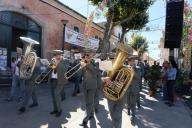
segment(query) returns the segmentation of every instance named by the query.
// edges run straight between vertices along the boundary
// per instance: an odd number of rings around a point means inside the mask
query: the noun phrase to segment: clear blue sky
[[[145,26],[149,26],[151,29],[151,31],[140,31],[136,33],[143,36],[148,40],[149,44],[149,52],[150,56],[151,56],[155,59],[159,59],[159,56],[160,52],[158,46],[160,41],[161,35],[162,37],[162,32],[165,28],[165,12],[166,10],[165,5],[166,7],[165,1],[167,0],[156,0],[156,1],[149,9],[149,23]],[[94,10],[95,6],[94,8],[89,2],[88,4],[88,0],[59,0],[62,2],[66,5],[77,11],[83,15],[86,16],[88,16],[92,10]],[[190,3],[191,5],[192,1],[192,0],[188,0]],[[99,19],[102,20],[103,20],[103,18]]]

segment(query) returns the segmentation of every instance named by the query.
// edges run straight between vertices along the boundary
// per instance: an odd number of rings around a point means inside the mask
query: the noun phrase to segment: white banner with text
[[[78,46],[85,47],[84,37],[83,34],[77,32],[67,27],[65,29],[65,42],[67,42]],[[99,40],[94,38],[90,38],[88,42],[87,47],[94,50],[97,50],[99,46]]]

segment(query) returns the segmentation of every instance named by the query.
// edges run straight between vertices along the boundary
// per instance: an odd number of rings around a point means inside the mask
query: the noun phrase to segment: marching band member
[[[40,66],[41,64],[40,59],[38,56],[35,66],[35,68],[30,79],[26,80],[22,80],[25,81],[25,93],[24,98],[22,102],[22,106],[19,110],[20,113],[24,113],[26,110],[27,104],[28,106],[29,98],[32,97],[32,99],[33,103],[29,106],[30,108],[38,106],[37,97],[35,91],[35,85],[34,81],[36,78],[40,73]]]
[[[69,68],[69,63],[68,61],[63,59],[61,54],[63,54],[63,51],[59,50],[53,50],[52,52],[53,56],[54,54],[53,61],[55,61],[56,67],[52,72],[50,78],[50,80],[49,80],[51,84],[51,93],[53,105],[53,111],[49,113],[51,114],[55,114],[57,118],[58,117],[61,116],[62,112],[61,105],[61,93],[64,88],[64,85],[67,84],[67,79],[64,78],[64,73],[67,72],[68,66]]]
[[[78,96],[76,95],[80,94],[80,84],[82,76],[82,70],[79,70],[78,72],[74,74],[71,78],[71,80],[74,84],[74,90],[72,96]],[[75,65],[77,65],[80,63],[80,58],[75,58],[75,55],[74,58],[70,59],[73,61],[71,61],[71,65],[72,69],[73,67],[74,69],[73,71],[75,71],[79,69],[80,67],[80,65],[78,66]],[[75,68],[74,68],[74,66],[77,66]]]
[[[86,114],[83,120],[82,124],[79,125],[86,127],[88,122],[91,118],[94,118],[94,103],[95,95],[97,87],[97,77],[98,73],[99,73],[97,68],[96,67],[95,63],[93,59],[93,53],[90,52],[92,51],[87,51],[84,55],[84,59],[85,63],[81,65],[83,67],[82,71],[82,75],[83,79],[82,83],[84,94],[85,101],[86,105]]]
[[[126,97],[125,95],[122,99],[115,101],[108,99],[107,98],[109,111],[110,114],[113,126],[113,128],[121,128],[122,122],[122,112],[125,102],[125,97]],[[111,85],[112,81],[111,81],[110,77],[102,77],[103,83],[104,81],[107,85]],[[109,58],[112,60],[115,58],[113,57]]]
[[[95,113],[98,113],[99,108],[98,110],[99,104],[99,98],[100,92],[102,88],[102,83],[103,85],[102,79],[101,81],[102,72],[99,68],[99,62],[96,62],[95,64],[97,71],[98,69],[97,80],[97,88],[95,93],[94,106]]]
[[[121,95],[121,98],[117,98],[116,100],[107,96],[107,91],[104,93],[106,93],[108,104],[109,112],[111,117],[113,128],[121,128],[122,122],[122,111],[125,104],[125,101],[127,97],[127,92]],[[117,51],[115,60],[112,60],[113,59],[112,57],[110,58],[112,61],[112,67],[109,73],[110,73],[115,70],[120,70],[118,69],[124,68],[122,70],[124,71],[129,70],[132,75],[133,78],[134,76],[133,70],[128,67],[123,65],[125,57],[127,56],[126,54],[134,54],[133,53],[133,49],[129,46],[127,46],[122,44],[120,45],[119,46],[118,51]],[[121,83],[117,81],[111,81],[113,80],[111,79],[116,79],[116,77],[114,78],[110,78],[113,77],[115,76],[109,74],[107,77],[102,77],[103,82],[105,82],[106,87],[103,87],[107,89],[107,85],[108,86],[112,88],[114,87],[115,88],[116,86],[120,87],[122,86],[114,84],[117,82],[123,86],[121,87],[124,87],[125,86],[121,84],[127,84],[132,81],[132,77],[129,81],[123,81],[125,79],[121,79],[123,77],[129,77],[126,75],[121,77],[120,80],[122,80],[122,82],[123,83]],[[124,74],[119,74],[120,72],[117,75],[122,75]],[[123,89],[125,89],[124,88],[120,88]],[[122,52],[123,54],[121,54]],[[127,91],[126,89],[125,91]],[[111,95],[113,95],[112,93]],[[125,82],[127,83],[124,83]],[[114,90],[115,92],[115,89]],[[109,93],[110,95],[110,92]]]
[[[138,100],[140,90],[141,78],[141,68],[138,66],[137,65],[138,56],[134,55],[130,56],[128,58],[128,65],[129,63],[128,67],[129,66],[134,70],[135,74],[129,88],[128,87],[127,96],[127,104],[128,114],[129,116],[132,112],[131,123],[133,125],[135,125],[135,120],[136,108],[136,104]]]

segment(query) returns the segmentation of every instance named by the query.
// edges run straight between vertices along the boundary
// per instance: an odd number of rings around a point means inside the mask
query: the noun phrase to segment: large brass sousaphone
[[[36,41],[31,39],[32,38],[25,37],[21,37],[19,38],[23,41],[25,49],[24,57],[21,64],[20,69],[20,78],[23,79],[30,79],[34,70],[37,59],[37,56],[35,52],[32,52],[32,46],[36,44],[40,44]]]
[[[126,67],[123,66],[125,61],[127,58],[130,52],[134,51],[133,50],[132,48],[126,45],[122,44],[118,47],[118,51],[117,51],[115,60],[113,61],[113,65],[112,69],[108,74],[108,78],[109,76],[112,81],[112,84],[110,85],[105,85],[103,89],[104,95],[109,99],[115,101],[120,100],[124,95],[129,87],[134,75],[134,71],[130,68]]]

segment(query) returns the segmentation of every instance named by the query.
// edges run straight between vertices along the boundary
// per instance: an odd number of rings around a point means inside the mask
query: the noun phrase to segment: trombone
[[[87,62],[87,60],[83,59],[80,61],[81,62],[74,66],[74,67],[73,67],[65,73],[64,76],[66,79],[69,79],[73,76],[79,71],[87,65],[88,62]],[[90,59],[98,58],[100,56],[100,54],[97,54]],[[82,66],[82,64],[85,64],[85,66]],[[77,67],[78,69],[76,69]],[[80,66],[80,67],[79,66]],[[78,68],[79,67],[79,68]],[[75,69],[76,69],[76,70]],[[75,71],[74,71],[75,70]]]
[[[48,72],[45,74],[44,73],[46,72],[41,72],[41,74],[36,77],[34,81],[36,83],[34,84],[39,84],[43,82],[46,77],[57,67],[55,59],[53,58],[49,64],[48,67],[50,68]]]
[[[64,74],[64,76],[66,79],[70,79],[72,76],[74,76],[76,73],[79,72],[84,66],[81,66],[82,64],[86,64],[87,63],[86,60],[81,60],[79,63],[72,67],[70,70],[69,70]],[[77,67],[78,69],[76,69]],[[79,68],[78,67],[79,67]],[[76,69],[76,70],[75,70]]]
[[[45,75],[45,72],[41,72],[41,74],[36,77],[34,81],[36,83],[34,84],[39,84],[43,82],[46,77],[55,69],[56,69],[57,66],[55,58],[52,58],[51,62],[48,64],[49,70]],[[69,60],[71,59],[63,58],[63,60]],[[66,54],[61,54],[61,56],[64,56]]]

